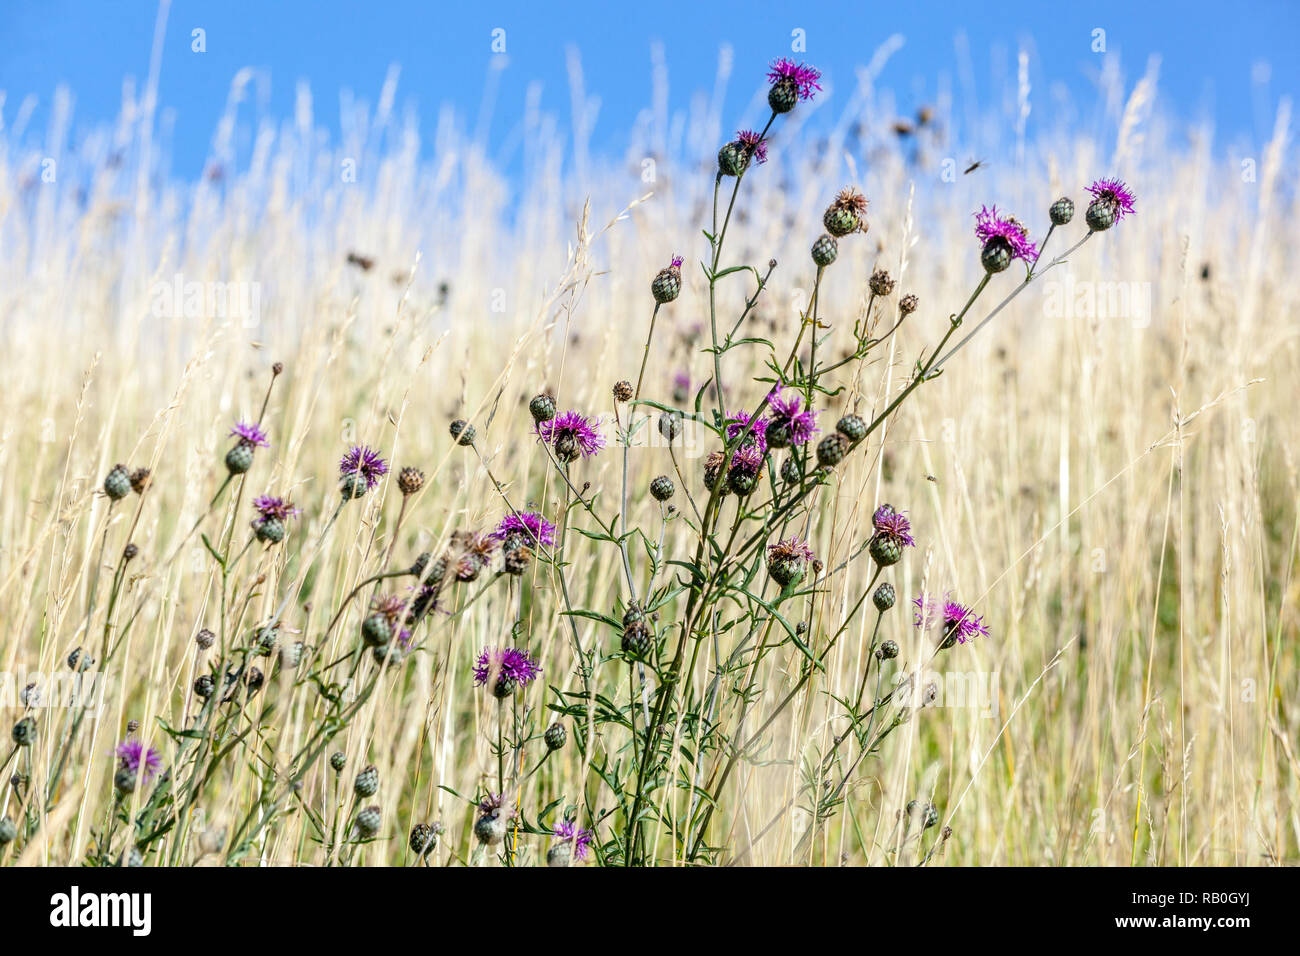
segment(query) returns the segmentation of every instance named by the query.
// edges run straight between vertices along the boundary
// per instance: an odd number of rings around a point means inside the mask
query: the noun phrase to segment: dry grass
[[[954,833],[934,862],[947,864],[1182,865],[1295,863],[1300,852],[1297,745],[1297,471],[1296,198],[1277,181],[1289,156],[1287,115],[1248,183],[1235,156],[1151,113],[1147,87],[1085,134],[1065,120],[1017,141],[1015,115],[989,117],[971,151],[1008,159],[962,177],[966,149],[926,136],[916,158],[888,132],[893,102],[866,82],[817,106],[837,113],[829,136],[803,130],[804,108],[777,133],[771,162],[745,178],[729,260],[780,263],[748,331],[789,348],[813,277],[807,250],[833,191],[853,181],[872,199],[869,235],[845,240],[823,288],[822,313],[843,349],[866,304],[866,276],[884,266],[923,303],[884,358],[842,370],[832,408],[880,409],[980,276],[969,214],[986,201],[1015,211],[1041,235],[1049,201],[1103,174],[1122,174],[1139,194],[1139,212],[1016,301],[823,492],[808,535],[832,568],[865,539],[877,502],[908,508],[920,545],[890,574],[901,595],[952,588],[988,618],[992,639],[946,652],[940,670],[996,678],[990,707],[940,706],[907,723],[857,773],[847,804],[801,862],[910,862],[915,845],[896,850],[896,813],[911,798],[932,799]],[[543,115],[524,115],[522,190],[449,124],[428,144],[394,114],[355,111],[342,145],[321,145],[305,102],[297,123],[259,128],[251,157],[236,163],[231,133],[217,136],[213,175],[196,184],[166,185],[152,174],[148,110],[62,154],[52,184],[19,129],[0,133],[0,296],[6,386],[0,396],[0,669],[9,675],[7,715],[27,672],[56,672],[73,646],[97,643],[105,602],[83,628],[108,508],[99,483],[116,460],[155,469],[153,488],[112,511],[104,575],[128,540],[140,547],[111,627],[126,634],[101,716],[83,731],[56,803],[14,863],[79,863],[110,807],[114,744],[131,718],[170,760],[174,745],[159,728],[193,719],[198,629],[216,626],[220,577],[196,538],[168,560],[221,481],[228,424],[258,413],[273,360],[286,363],[267,415],[273,448],[260,454],[230,522],[242,535],[252,494],[289,493],[305,512],[285,547],[248,555],[231,588],[247,606],[235,631],[269,617],[304,574],[303,558],[333,509],[335,461],[352,439],[429,475],[394,541],[399,496],[393,483],[345,511],[284,622],[315,644],[344,594],[377,569],[390,546],[399,564],[446,541],[454,529],[491,527],[505,510],[476,454],[450,442],[450,418],[476,422],[483,455],[512,498],[557,513],[561,494],[530,434],[527,398],[549,387],[563,406],[610,414],[610,385],[635,376],[652,305],[647,282],[675,251],[688,256],[682,298],[661,312],[645,393],[667,402],[679,368],[699,386],[709,374],[701,257],[716,147],[730,131],[704,103],[681,118],[650,114],[619,163],[572,151]],[[455,796],[495,788],[495,710],[468,672],[481,647],[505,640],[521,585],[502,583],[433,633],[426,650],[386,680],[337,743],[355,767],[379,766],[385,838],[358,850],[354,863],[402,863],[412,822],[442,820],[439,860],[472,856],[471,808]],[[834,696],[854,692],[872,620],[861,617],[777,729],[764,758],[733,777],[713,833],[746,863],[788,863],[808,814],[781,811],[802,780],[798,764],[844,727]],[[276,709],[276,673],[249,713],[239,753],[202,792],[191,831],[233,829],[265,786],[254,767],[282,773],[318,717],[319,698],[301,691]],[[534,564],[524,622],[547,673],[525,700],[534,709],[574,677],[552,572]],[[156,282],[259,282],[261,319],[155,316]],[[1150,314],[1060,315],[1052,298],[1066,269],[1087,293],[1118,281],[1149,297]],[[594,785],[572,745],[555,755],[516,795],[526,814]],[[613,612],[622,571],[591,543],[569,554],[575,604]],[[305,812],[296,803],[256,849],[266,864],[322,864]],[[645,485],[672,465],[661,447],[631,452],[632,521],[657,536],[661,519]],[[838,624],[869,574],[856,564],[806,610],[815,636]],[[11,762],[39,782],[48,776],[64,714],[42,711],[39,742]],[[321,760],[306,775],[299,799],[329,822],[347,809]],[[762,712],[785,695],[798,660],[782,650],[765,664]],[[577,471],[613,507],[620,455],[611,449]],[[905,608],[883,622],[912,665],[925,659]],[[729,354],[728,389],[762,371],[758,347]],[[356,643],[355,606],[320,651],[330,661]],[[625,666],[611,659],[596,674],[611,695],[626,691]],[[669,524],[664,550],[684,558],[692,536],[681,520]],[[166,837],[159,858],[193,861],[201,849]],[[0,808],[14,814],[21,797],[5,783]],[[941,179],[943,156],[958,156],[956,182]],[[583,621],[585,640],[610,642],[610,632]],[[674,860],[673,840],[658,832],[658,857]],[[375,260],[368,272],[345,261],[352,250]],[[698,494],[700,459],[681,460]],[[690,679],[703,689],[713,650]],[[738,701],[724,695],[719,719],[733,718]],[[546,843],[524,838],[524,863]]]

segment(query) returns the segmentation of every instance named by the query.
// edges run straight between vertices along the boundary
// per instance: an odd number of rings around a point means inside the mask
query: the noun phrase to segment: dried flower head
[[[401,469],[398,476],[398,486],[401,493],[405,496],[409,496],[419,491],[423,486],[425,479],[424,473],[417,468],[408,466]]]

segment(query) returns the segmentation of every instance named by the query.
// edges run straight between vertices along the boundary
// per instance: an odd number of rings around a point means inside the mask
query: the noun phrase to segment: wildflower
[[[379,773],[377,767],[372,764],[366,766],[357,776],[354,782],[354,792],[361,797],[371,797],[379,790]]]
[[[492,694],[499,698],[509,697],[518,687],[525,687],[541,673],[541,668],[526,652],[515,648],[497,649],[489,646],[483,650],[473,668],[476,686],[491,685]]]
[[[723,146],[718,155],[719,170],[725,175],[739,176],[746,170],[751,160],[761,164],[765,163],[767,158],[767,142],[760,134],[749,130],[742,130],[737,133],[736,139]]]
[[[624,654],[633,659],[645,659],[649,654],[654,644],[652,631],[650,625],[642,618],[636,618],[629,621],[625,619],[625,626],[620,645]]]
[[[551,444],[561,462],[571,462],[580,456],[591,457],[606,445],[604,439],[598,432],[596,423],[576,411],[571,410],[536,425],[536,434],[543,440]]]
[[[783,588],[798,583],[804,575],[807,562],[814,560],[814,552],[803,539],[796,535],[768,546],[767,553],[767,565],[770,576]]]
[[[849,440],[855,442],[865,437],[867,433],[867,425],[861,417],[852,413],[844,415],[837,423],[835,430]]]
[[[881,297],[888,297],[893,291],[896,283],[887,270],[882,270],[874,271],[869,280],[869,289],[873,295]]]
[[[816,450],[817,461],[820,466],[830,468],[841,462],[850,449],[850,441],[842,434],[838,432],[826,436],[819,443]]]
[[[520,512],[506,515],[500,522],[495,530],[490,533],[491,538],[504,542],[516,536],[522,537],[530,547],[542,546],[553,547],[556,542],[556,526],[544,518],[539,512]]]
[[[822,77],[820,71],[813,67],[784,58],[779,58],[771,63],[767,76],[771,87],[768,98],[770,108],[776,113],[785,113],[791,111],[799,100],[810,100],[816,91],[823,89],[817,81]]]
[[[367,644],[374,646],[381,646],[388,643],[401,620],[407,605],[406,599],[393,595],[374,599],[371,604],[371,612],[362,623],[362,635]]]
[[[824,213],[823,224],[832,236],[839,237],[845,236],[857,231],[866,232],[868,227],[865,218],[868,202],[865,196],[853,187],[844,187]]]
[[[462,553],[456,565],[456,578],[463,583],[475,580],[482,569],[488,565],[498,546],[498,541],[490,535],[474,532],[458,532],[454,537],[455,542],[461,547]]]
[[[631,400],[634,396],[634,390],[632,384],[626,380],[619,380],[612,388],[612,393],[616,402],[625,403]]]
[[[352,446],[339,462],[340,480],[340,488],[345,498],[358,498],[370,491],[389,470],[389,466],[379,453],[366,446]]]
[[[675,486],[671,479],[666,475],[660,475],[652,480],[649,487],[652,496],[656,501],[665,502],[671,499],[675,492]]]
[[[444,828],[441,823],[435,822],[431,824],[419,823],[412,828],[409,839],[409,847],[419,856],[423,856],[434,849],[439,835],[443,832]]]
[[[132,736],[119,743],[115,749],[114,754],[118,760],[119,770],[130,771],[133,784],[135,775],[142,775],[144,783],[148,784],[162,770],[162,756],[157,750],[144,744],[139,738]]]
[[[673,377],[673,397],[675,402],[680,403],[685,403],[689,397],[691,385],[691,379],[688,371],[682,370],[678,370]]]
[[[909,293],[901,298],[899,302],[899,310],[902,316],[906,316],[916,311],[919,304],[918,297],[914,294]]]
[[[373,837],[380,830],[382,823],[382,810],[377,806],[370,806],[360,811],[355,818],[356,829],[363,838]]]
[[[883,613],[894,606],[896,598],[896,593],[892,584],[885,582],[877,587],[872,597],[873,603],[879,612]]]
[[[553,832],[556,842],[548,852],[547,860],[548,866],[567,867],[575,861],[581,862],[586,859],[589,845],[595,835],[590,831],[577,827],[572,821],[564,820],[555,826]]]
[[[801,409],[801,397],[796,393],[788,398],[782,398],[779,387],[770,392],[768,404],[774,412],[765,429],[764,435],[768,446],[779,448],[805,445],[819,429],[815,425],[815,413],[809,409]]]
[[[910,547],[915,546],[915,542],[910,533],[910,521],[906,516],[906,512],[898,512],[890,504],[882,504],[873,515],[873,526],[878,533],[891,536],[898,541],[899,545]]]
[[[767,444],[766,433],[768,421],[764,416],[758,416],[752,420],[747,412],[741,411],[736,411],[726,414],[726,437],[729,443],[741,435],[741,446],[753,445],[764,455],[767,450]]]
[[[529,401],[529,411],[535,422],[539,423],[553,418],[557,412],[554,398],[546,394],[539,394]]]
[[[493,846],[501,843],[506,834],[509,822],[515,814],[514,808],[504,804],[504,794],[490,793],[478,803],[480,815],[474,826],[474,832],[477,839],[486,845]]]
[[[673,255],[669,266],[659,271],[653,280],[651,289],[653,297],[658,304],[664,304],[674,300],[679,296],[681,285],[681,279],[680,270],[684,260],[680,255]]]
[[[1029,238],[1026,228],[1012,217],[999,215],[996,207],[982,207],[976,215],[975,235],[983,244],[981,260],[987,272],[991,274],[1005,270],[1016,257],[1030,263],[1037,258],[1037,247]]]
[[[1086,191],[1094,197],[1086,212],[1085,220],[1091,231],[1104,231],[1129,214],[1135,214],[1135,197],[1125,183],[1117,179],[1099,179],[1086,187]]]
[[[476,431],[475,427],[462,419],[457,419],[450,422],[449,431],[451,435],[457,442],[460,446],[472,446],[476,438]]]
[[[260,516],[252,522],[256,538],[265,543],[277,543],[283,540],[286,530],[285,521],[301,512],[285,499],[276,496],[264,495],[255,498],[252,504]]]
[[[230,435],[238,438],[241,443],[246,443],[253,447],[269,447],[269,442],[266,434],[261,428],[259,424],[252,424],[240,421],[235,424],[230,431]]]
[[[942,601],[931,595],[921,594],[913,602],[915,608],[914,625],[923,630],[929,630],[936,622],[942,625],[940,649],[948,648],[957,643],[964,643],[978,636],[989,637],[989,630],[982,618],[947,594]]]

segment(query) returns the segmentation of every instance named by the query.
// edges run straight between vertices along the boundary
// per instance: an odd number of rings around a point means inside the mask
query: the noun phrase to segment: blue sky
[[[508,63],[501,75],[488,144],[505,142],[531,81],[543,84],[543,108],[567,121],[570,103],[564,51],[572,44],[581,54],[587,91],[602,101],[592,145],[618,148],[638,111],[651,103],[651,42],[663,43],[674,109],[712,83],[719,46],[728,42],[736,54],[728,105],[740,110],[753,88],[746,71],[759,72],[767,59],[790,52],[792,29],[806,31],[807,58],[847,87],[854,72],[892,32],[907,39],[879,79],[907,109],[932,97],[938,75],[955,76],[954,39],[966,35],[981,96],[990,95],[998,48],[1013,71],[1015,50],[1023,40],[1031,44],[1035,85],[1063,84],[1084,104],[1091,103],[1099,58],[1090,48],[1094,28],[1105,29],[1107,52],[1119,55],[1131,84],[1153,53],[1162,55],[1160,86],[1164,104],[1187,118],[1212,117],[1224,138],[1258,143],[1268,137],[1278,97],[1300,91],[1300,60],[1293,54],[1300,31],[1300,2],[1103,2],[1075,5],[1056,2],[823,2],[477,3],[226,0],[222,3],[175,0],[170,9],[161,68],[161,105],[176,109],[172,173],[186,178],[200,172],[233,76],[243,67],[257,68],[268,82],[270,113],[289,116],[298,80],[311,83],[319,121],[337,125],[337,93],[346,86],[373,103],[391,63],[402,67],[398,104],[414,104],[428,133],[442,104],[452,104],[471,126],[484,97],[494,28],[505,29]],[[146,77],[157,6],[148,0],[3,0],[0,4],[0,80],[7,122],[29,94],[39,99],[34,128],[40,129],[57,85],[64,82],[75,96],[75,131],[116,116],[124,77]],[[206,53],[191,52],[193,29],[205,30]]]

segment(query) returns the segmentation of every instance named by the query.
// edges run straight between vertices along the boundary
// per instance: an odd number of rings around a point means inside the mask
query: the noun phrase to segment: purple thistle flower
[[[765,454],[767,450],[767,444],[765,434],[768,421],[765,417],[759,416],[751,422],[749,414],[743,411],[737,411],[726,414],[726,435],[728,442],[743,434],[747,435],[741,443],[756,445],[760,452]]]
[[[765,453],[755,444],[744,444],[734,452],[730,465],[733,470],[737,470],[752,476],[757,476],[762,467]]]
[[[264,495],[254,499],[252,503],[253,507],[259,514],[262,520],[271,519],[284,520],[298,515],[302,513],[288,501],[277,496]]]
[[[796,393],[789,398],[782,398],[779,386],[769,394],[769,405],[773,411],[771,423],[784,426],[789,436],[789,443],[794,446],[806,444],[819,429],[816,425],[816,413],[810,410],[802,410],[801,397]]]
[[[483,649],[473,668],[476,686],[485,686],[491,681],[498,683],[511,683],[516,686],[525,686],[541,674],[541,667],[525,652],[515,648],[498,649],[493,646]]]
[[[915,626],[927,631],[937,622],[942,624],[943,638],[940,646],[946,648],[955,643],[965,643],[979,636],[988,638],[989,630],[982,618],[965,606],[945,595],[942,601],[932,595],[921,594],[914,599],[913,604],[915,608],[914,621]]]
[[[367,491],[371,489],[378,483],[379,479],[389,471],[389,466],[379,453],[366,446],[353,446],[341,459],[339,465],[340,479],[345,479],[352,475],[359,475],[365,482]]]
[[[585,457],[590,457],[605,447],[605,441],[597,429],[598,420],[594,421],[573,410],[569,410],[549,420],[536,424],[536,433],[543,440],[554,446],[562,441],[569,442]],[[674,261],[680,261],[680,257],[675,257]]]
[[[668,268],[672,270],[679,270],[683,264],[684,258],[680,255],[675,254],[672,258]]]
[[[151,747],[146,747],[140,739],[132,736],[127,738],[116,746],[114,753],[119,762],[119,767],[135,773],[143,773],[143,781],[147,784],[162,770],[162,758],[160,752]]]
[[[593,832],[576,826],[572,821],[564,820],[554,826],[553,834],[558,843],[571,843],[573,859],[581,862],[586,859],[589,846],[594,836]]]
[[[983,207],[975,214],[976,220],[975,235],[985,245],[991,240],[998,238],[1005,240],[1011,249],[1013,259],[1019,258],[1032,263],[1038,256],[1036,244],[1029,239],[1026,229],[1012,217],[999,215],[996,207]]]
[[[267,435],[258,424],[238,421],[230,431],[230,435],[237,437],[243,442],[256,447],[270,447]]]
[[[545,519],[540,513],[530,512],[506,515],[490,535],[494,539],[502,541],[515,534],[522,535],[532,548],[540,545],[550,547],[555,545],[556,526]]]
[[[759,165],[767,162],[767,141],[760,134],[750,130],[742,130],[737,133],[737,139],[746,149]]]
[[[768,546],[769,560],[796,559],[811,561],[815,558],[815,554],[805,540],[797,536],[793,536]]]
[[[1098,179],[1084,189],[1095,198],[1108,203],[1113,207],[1115,214],[1115,221],[1120,221],[1128,214],[1135,214],[1135,196],[1123,181],[1116,179]]]
[[[783,57],[772,62],[767,75],[770,84],[774,84],[784,81],[792,83],[797,89],[800,99],[805,100],[811,99],[814,91],[821,91],[822,87],[817,81],[821,78],[821,72],[815,68]]]
[[[879,507],[873,515],[872,523],[875,529],[882,534],[891,537],[902,546],[912,547],[916,545],[914,539],[910,533],[910,521],[906,516],[906,512],[897,512],[891,505],[885,504]]]

